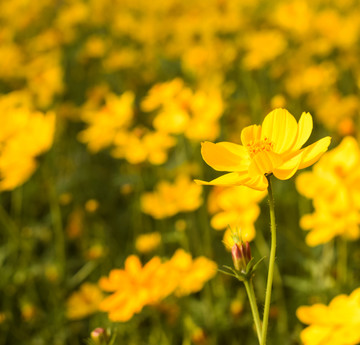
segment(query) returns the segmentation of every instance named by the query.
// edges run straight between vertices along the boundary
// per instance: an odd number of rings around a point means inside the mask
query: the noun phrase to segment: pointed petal
[[[302,160],[302,153],[299,153],[299,154],[295,156],[277,168],[273,170],[274,176],[281,180],[283,180],[290,179],[296,172]]]
[[[242,130],[241,135],[241,141],[243,145],[244,146],[245,146],[261,139],[261,126],[257,125],[252,125],[247,127],[246,127]]]
[[[251,163],[249,167],[249,172],[250,176],[255,176],[262,175],[273,172],[273,170],[283,164],[283,161],[279,155],[273,152],[263,151],[264,152],[260,152],[253,157]]]
[[[193,180],[199,185],[220,185],[225,186],[242,185],[242,181],[243,182],[249,179],[247,172],[241,173],[234,172],[232,173],[228,173],[208,182],[200,180]]]
[[[219,143],[215,144],[210,142],[202,142],[201,152],[202,156],[206,163],[214,169],[218,171],[241,171],[246,170],[249,164],[248,152],[245,148],[240,145],[233,144],[229,143]]]
[[[306,142],[309,138],[311,134],[313,127],[313,122],[311,114],[303,112],[301,116],[299,121],[297,135],[296,140],[292,148],[290,149],[293,151],[300,149]]]
[[[265,176],[266,175],[260,175],[259,177],[253,178],[245,183],[243,184],[246,186],[253,189],[260,191],[264,191],[266,190],[268,186],[268,182]]]
[[[221,176],[213,180],[208,182],[200,180],[194,180],[196,184],[203,185],[210,185],[233,186],[237,186],[244,185],[254,189],[262,191],[266,189],[268,185],[267,179],[263,175],[255,177],[256,178],[251,178],[247,172],[235,172],[233,173],[229,173]]]
[[[303,158],[301,163],[300,164],[298,169],[302,169],[307,167],[315,163],[321,156],[324,152],[326,152],[331,141],[331,137],[326,137],[319,140],[313,144],[301,150],[300,152],[303,152]]]
[[[296,315],[301,322],[305,324],[317,323],[325,321],[324,320],[324,316],[326,320],[326,315],[328,315],[328,307],[322,304],[317,303],[311,306],[303,306],[299,307],[296,311]]]
[[[282,153],[286,151],[293,146],[293,144],[296,139],[298,129],[298,125],[296,119],[285,109],[275,109],[266,116],[262,124],[262,128],[261,137],[263,139],[268,138],[273,144],[273,151],[276,153]]]

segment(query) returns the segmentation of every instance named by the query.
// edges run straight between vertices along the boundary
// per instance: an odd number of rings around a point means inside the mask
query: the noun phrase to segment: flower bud
[[[237,271],[240,271],[241,267],[241,258],[242,254],[241,253],[238,245],[236,244],[234,244],[231,251],[232,253],[232,258],[234,266]]]
[[[247,241],[245,245],[242,241],[241,243],[235,243],[232,248],[232,257],[234,265],[234,266],[237,271],[246,272],[246,270],[247,264],[252,260],[250,245]]]
[[[108,335],[105,329],[103,328],[95,328],[91,333],[91,338],[95,344],[100,345],[104,345],[108,343]]]

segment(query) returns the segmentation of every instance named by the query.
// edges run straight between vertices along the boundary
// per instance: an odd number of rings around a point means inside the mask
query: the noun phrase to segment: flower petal
[[[318,345],[327,344],[328,342],[327,341],[333,332],[333,328],[326,325],[322,325],[314,324],[304,329],[301,333],[300,337],[303,344],[307,344]]]
[[[251,163],[249,167],[249,172],[250,176],[255,176],[262,175],[273,172],[273,170],[283,164],[283,161],[281,157],[277,154],[273,152],[263,151],[264,152],[260,152],[253,157]]]
[[[201,153],[204,160],[209,165],[214,169],[220,171],[241,171],[246,170],[249,164],[249,159],[247,150],[243,146],[225,142],[216,144],[209,142],[203,142],[202,144]]]
[[[286,180],[291,178],[296,172],[302,160],[302,153],[299,153],[299,154],[295,156],[277,168],[273,170],[274,176],[281,180]]]
[[[235,172],[233,173],[229,173],[221,176],[213,180],[208,182],[200,180],[194,180],[196,184],[203,185],[210,185],[233,186],[237,186],[244,185],[254,189],[262,191],[266,189],[268,185],[267,179],[264,175],[260,175],[252,179],[247,172]]]
[[[298,125],[297,137],[292,148],[290,149],[293,151],[300,149],[306,142],[309,138],[311,134],[313,127],[313,122],[311,114],[303,112],[300,118]]]
[[[300,164],[298,169],[302,169],[307,167],[315,163],[321,156],[324,152],[326,152],[331,141],[331,137],[326,137],[319,140],[313,144],[301,150],[303,153],[302,157],[303,157],[302,161]]]
[[[241,135],[241,141],[244,146],[245,146],[261,139],[261,126],[257,125],[253,125],[246,127],[242,130]]]
[[[285,109],[275,109],[266,116],[262,124],[261,137],[263,139],[268,138],[273,144],[273,151],[276,153],[283,153],[293,146],[297,136],[298,129],[298,125],[296,119]]]
[[[242,182],[245,181],[250,178],[247,173],[248,172],[240,173],[234,172],[232,173],[228,173],[208,182],[200,180],[195,179],[194,181],[199,185],[218,185],[227,186],[238,185],[242,185]]]

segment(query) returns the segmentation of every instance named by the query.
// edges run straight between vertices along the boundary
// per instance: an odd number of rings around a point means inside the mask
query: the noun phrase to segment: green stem
[[[247,280],[244,280],[244,284],[246,289],[250,304],[256,329],[257,334],[259,342],[260,344],[261,340],[261,323],[255,295],[253,286],[252,281],[251,279]]]
[[[274,202],[272,190],[271,180],[271,176],[267,176],[268,184],[268,197],[270,213],[271,231],[271,245],[269,263],[269,267],[268,274],[266,291],[265,300],[265,304],[263,318],[263,324],[261,341],[261,345],[265,345],[266,343],[267,332],[270,307],[271,299],[272,286],[274,273],[275,262],[276,248],[276,228],[275,215]]]

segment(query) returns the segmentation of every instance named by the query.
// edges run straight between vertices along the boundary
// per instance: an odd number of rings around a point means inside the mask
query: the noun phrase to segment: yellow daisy
[[[298,124],[294,117],[285,109],[275,109],[266,116],[261,126],[257,125],[248,126],[242,130],[241,137],[242,145],[226,142],[215,143],[203,142],[201,153],[206,163],[216,170],[230,172],[209,182],[195,180],[198,184],[209,185],[245,185],[256,190],[264,190],[268,187],[267,175],[274,174],[278,179],[283,180],[291,178],[297,170],[305,168],[315,163],[328,148],[331,138],[326,137],[305,148],[301,149],[310,136],[313,128],[312,116],[308,113],[303,113]]]

